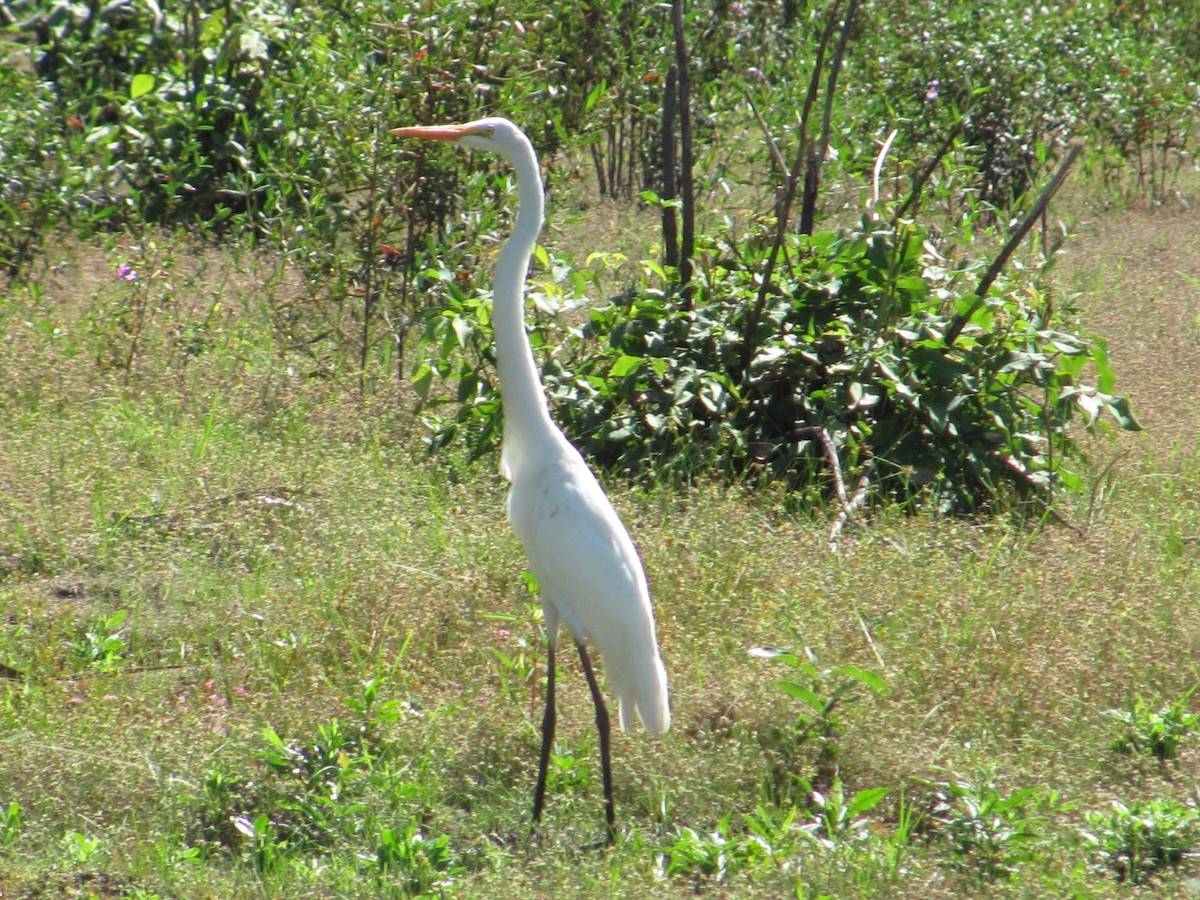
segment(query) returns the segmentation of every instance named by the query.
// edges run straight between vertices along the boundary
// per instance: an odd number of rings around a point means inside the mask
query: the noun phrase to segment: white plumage
[[[670,724],[667,677],[658,649],[654,618],[645,576],[632,540],[590,469],[551,418],[526,331],[524,317],[524,280],[543,219],[544,201],[536,155],[526,136],[506,118],[488,118],[461,125],[401,128],[392,132],[399,136],[444,141],[498,153],[514,167],[519,191],[518,213],[512,233],[500,253],[495,273],[493,320],[498,370],[505,417],[501,469],[512,484],[508,500],[508,513],[539,585],[549,643],[546,713],[533,819],[540,819],[555,718],[554,696],[555,652],[559,623],[566,625],[578,647],[596,706],[610,840],[615,823],[609,760],[608,716],[583,645],[588,642],[602,654],[609,686],[619,701],[621,728],[628,728],[635,714],[653,736],[667,731]]]

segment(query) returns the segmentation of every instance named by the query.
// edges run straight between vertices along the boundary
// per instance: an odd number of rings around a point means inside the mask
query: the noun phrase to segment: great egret
[[[493,321],[497,364],[504,414],[501,473],[512,482],[507,504],[509,516],[539,587],[548,641],[546,702],[538,776],[532,813],[535,828],[543,810],[548,765],[555,728],[555,654],[560,621],[566,624],[576,644],[595,707],[600,746],[608,840],[615,834],[608,713],[584,643],[589,641],[603,656],[608,683],[618,699],[621,728],[627,729],[635,714],[654,737],[668,730],[670,721],[666,672],[659,654],[654,618],[644,572],[630,536],[585,461],[552,420],[525,329],[524,281],[543,220],[544,200],[537,157],[527,137],[508,119],[493,117],[462,124],[393,129],[397,137],[445,141],[460,146],[499,153],[514,168],[520,201],[513,231],[500,251],[494,278]]]

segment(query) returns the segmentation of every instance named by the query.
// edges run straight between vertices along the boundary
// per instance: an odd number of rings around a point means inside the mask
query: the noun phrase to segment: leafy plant
[[[61,169],[52,162],[58,154],[66,154],[70,131],[56,133],[46,126],[53,116],[54,94],[30,75],[20,73],[15,66],[0,63],[0,101],[8,111],[0,123],[0,271],[11,278],[20,276],[26,267],[36,256],[51,222],[62,213],[64,200]],[[8,102],[18,96],[23,102]]]
[[[292,849],[292,844],[288,840],[278,837],[275,826],[267,814],[261,813],[252,817],[248,816],[233,817],[232,821],[236,829],[249,841],[251,858],[256,871],[262,874],[269,874],[277,871]]]
[[[765,855],[779,864],[796,853],[797,837],[803,837],[807,843],[811,838],[811,834],[801,828],[799,821],[801,809],[792,803],[780,807],[766,806],[760,804],[752,814],[747,814],[743,818],[749,839],[758,843]]]
[[[427,838],[416,825],[411,823],[402,829],[383,828],[380,832],[377,844],[375,861],[380,877],[402,877],[405,891],[413,895],[423,895],[451,883],[452,876],[463,872],[463,867],[455,862],[448,837]]]
[[[543,373],[558,421],[590,460],[602,468],[634,478],[690,481],[706,470],[749,481],[777,480],[803,495],[831,492],[851,475],[890,501],[932,504],[944,512],[975,512],[1001,496],[1034,499],[1041,509],[1061,489],[1081,486],[1081,478],[1067,466],[1078,449],[1069,428],[1073,419],[1104,428],[1103,415],[1127,429],[1139,428],[1125,400],[1113,392],[1115,379],[1103,342],[1054,326],[1054,305],[1032,285],[993,280],[980,300],[961,284],[971,271],[949,269],[921,230],[865,219],[858,230],[787,238],[787,251],[794,264],[775,289],[761,290],[757,256],[767,250],[746,242],[712,265],[690,300],[648,286],[590,311],[589,322],[551,343]],[[433,373],[457,377],[459,410],[455,423],[441,429],[436,445],[460,437],[479,455],[498,441],[500,412],[495,386],[485,373],[490,352],[478,346],[488,335],[476,326],[456,327],[442,339],[443,360],[456,359],[457,371],[443,362],[420,369],[419,384],[426,392]],[[464,296],[446,311],[455,323],[484,308]]]
[[[1004,793],[992,779],[970,780],[958,776],[942,781],[925,783],[932,789],[930,807],[923,821],[927,832],[949,843],[955,855],[985,878],[993,879],[1010,875],[1023,863],[1032,858],[1043,820],[1038,808],[1057,803],[1054,794],[1046,796],[1035,787]]]
[[[340,798],[343,786],[355,771],[370,766],[374,758],[370,749],[364,743],[362,730],[348,730],[339,719],[333,718],[327,723],[318,726],[316,739],[309,742],[286,742],[270,727],[263,729],[263,737],[267,745],[260,757],[270,771],[280,776],[298,780],[306,790],[327,796],[335,801]]]
[[[6,846],[11,844],[18,838],[22,825],[22,806],[16,801],[11,801],[6,806],[0,803],[0,846]]]
[[[664,876],[687,876],[697,883],[708,880],[720,883],[758,858],[762,853],[761,844],[756,841],[743,839],[731,833],[731,815],[726,815],[717,824],[713,831],[704,833],[688,827],[681,828],[674,836],[674,842],[656,854],[658,871]]]
[[[262,731],[264,745],[257,757],[273,777],[260,781],[216,768],[208,773],[197,802],[196,823],[190,836],[201,851],[212,845],[249,850],[259,870],[270,871],[284,858],[316,851],[323,852],[349,834],[361,832],[368,809],[363,800],[376,785],[377,768],[388,781],[396,775],[384,768],[389,754],[380,729],[406,715],[418,715],[406,702],[384,699],[385,679],[377,677],[362,681],[357,692],[344,700],[357,719],[349,722],[336,717],[318,726],[312,740],[285,740],[270,726]]]
[[[1103,714],[1120,725],[1120,733],[1110,746],[1117,753],[1136,755],[1150,755],[1164,762],[1178,758],[1179,744],[1200,724],[1200,715],[1190,711],[1189,704],[1200,683],[1196,683],[1180,697],[1155,709],[1140,696],[1135,697],[1128,710],[1106,709]]]
[[[61,842],[64,849],[75,862],[85,866],[96,858],[102,850],[103,844],[99,838],[92,838],[82,833],[73,831],[64,834]]]
[[[794,670],[793,678],[776,682],[777,687],[800,702],[801,710],[790,730],[791,741],[799,747],[811,741],[819,746],[818,768],[824,781],[838,785],[833,801],[835,805],[841,800],[840,782],[834,777],[840,732],[840,723],[835,713],[838,707],[858,698],[853,692],[863,686],[882,696],[888,696],[890,692],[883,677],[874,671],[853,665],[822,667],[816,654],[810,647],[805,647],[803,656],[771,648],[760,647],[750,650],[751,655],[787,665]],[[804,789],[812,794],[813,786],[803,779],[797,779]],[[815,795],[824,803],[824,796]]]
[[[590,334],[600,341],[598,351],[566,370],[562,351],[546,378],[564,424],[597,464],[636,475],[674,475],[685,479],[708,466],[748,479],[775,478],[796,489],[830,489],[842,472],[864,477],[883,495],[901,502],[926,498],[944,511],[976,511],[999,494],[1048,499],[1059,486],[1076,486],[1079,478],[1065,466],[1075,445],[1066,428],[1076,415],[1091,425],[1105,411],[1124,427],[1137,428],[1124,400],[1112,394],[1113,377],[1103,345],[1057,329],[1047,319],[1049,303],[1025,286],[990,291],[977,305],[930,249],[923,232],[864,221],[860,230],[792,238],[788,251],[797,262],[775,291],[760,292],[751,247],[737,248],[745,262],[718,264],[690,305],[646,291],[621,305],[593,311]],[[967,316],[965,330],[953,344],[947,339],[960,312]],[[1095,386],[1082,380],[1089,363],[1098,373]]]
[[[1142,885],[1163,868],[1177,868],[1184,856],[1196,844],[1198,813],[1193,799],[1186,804],[1164,800],[1154,800],[1129,804],[1113,801],[1109,813],[1091,812],[1088,816],[1088,826],[1080,831],[1085,840],[1094,847],[1105,867],[1114,872],[1119,880]]]
[[[812,819],[807,823],[801,826],[801,830],[823,845],[832,848],[847,841],[861,840],[869,835],[867,813],[874,809],[891,791],[887,788],[872,788],[861,790],[847,797],[842,780],[834,778],[831,787],[825,792],[815,790],[807,780],[797,779],[809,795],[807,806]]]
[[[75,659],[84,666],[103,672],[109,672],[119,667],[124,659],[127,645],[125,640],[126,630],[122,626],[129,610],[123,609],[107,615],[99,614],[86,621],[80,628],[70,644]]]

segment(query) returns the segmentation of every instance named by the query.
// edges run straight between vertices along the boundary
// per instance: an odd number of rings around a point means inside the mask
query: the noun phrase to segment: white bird
[[[535,828],[543,810],[547,771],[555,727],[555,653],[560,622],[565,623],[577,647],[595,707],[600,746],[608,841],[615,835],[608,714],[584,642],[590,642],[603,657],[608,684],[618,699],[621,729],[629,728],[635,714],[654,737],[668,731],[670,718],[666,672],[659,653],[654,617],[644,572],[631,538],[582,456],[552,420],[524,324],[524,280],[543,221],[544,201],[537,155],[524,133],[508,119],[493,117],[462,124],[394,129],[396,137],[443,141],[500,154],[514,168],[520,201],[513,231],[499,253],[493,288],[495,348],[504,416],[500,472],[512,483],[507,503],[510,521],[526,552],[530,569],[538,583],[548,641],[546,704],[532,817]]]

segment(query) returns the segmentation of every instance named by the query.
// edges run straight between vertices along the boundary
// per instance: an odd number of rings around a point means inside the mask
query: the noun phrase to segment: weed
[[[810,795],[806,806],[812,819],[800,828],[815,840],[830,848],[848,841],[860,841],[869,836],[867,813],[874,809],[891,791],[887,788],[870,788],[859,791],[848,797],[840,779],[834,778],[831,787],[825,792],[816,791],[805,779],[798,779],[800,785]]]
[[[106,615],[101,614],[91,618],[81,626],[70,644],[72,655],[79,665],[101,672],[111,672],[123,663],[127,646],[125,638],[126,630],[121,627],[129,610],[123,609]]]
[[[11,801],[6,805],[0,804],[0,847],[12,844],[18,838],[22,825],[22,808],[19,802]]]
[[[686,876],[698,885],[704,881],[721,882],[758,858],[762,852],[761,844],[731,835],[731,815],[726,815],[717,824],[713,831],[705,833],[684,826],[674,836],[674,842],[656,854],[658,873],[671,877]]]
[[[852,691],[864,686],[882,696],[888,696],[889,690],[883,677],[874,671],[853,665],[822,667],[816,654],[810,647],[804,647],[804,656],[771,648],[758,647],[749,651],[752,656],[763,658],[789,666],[794,670],[794,679],[777,681],[775,686],[801,703],[801,710],[789,731],[790,743],[797,748],[811,742],[816,744],[818,749],[817,767],[821,781],[827,785],[834,781],[839,749],[840,723],[835,713],[839,705],[858,699]],[[811,791],[811,784],[805,787]]]
[[[1200,721],[1200,715],[1190,711],[1189,703],[1200,684],[1196,683],[1179,698],[1155,709],[1140,696],[1135,697],[1128,710],[1106,709],[1103,714],[1120,725],[1120,732],[1110,746],[1114,752],[1139,756],[1149,755],[1166,762],[1177,758],[1181,742],[1190,735]]]
[[[277,838],[276,828],[267,814],[261,813],[252,817],[246,816],[236,816],[231,819],[234,826],[249,842],[249,852],[256,872],[266,875],[276,872],[287,858],[291,844],[288,840]]]
[[[923,820],[924,831],[948,843],[961,862],[987,880],[1008,876],[1033,857],[1044,818],[1039,809],[1054,806],[1057,800],[1053,794],[1047,796],[1034,787],[1005,794],[992,778],[971,780],[961,777],[953,777],[943,781],[925,783],[932,791],[930,807]]]
[[[405,892],[414,895],[423,895],[440,888],[444,889],[452,883],[453,877],[463,872],[463,867],[456,863],[447,836],[428,839],[416,825],[411,823],[402,829],[385,828],[380,831],[376,847],[375,861],[380,879],[401,878]]]
[[[1153,800],[1129,804],[1113,801],[1109,813],[1089,812],[1087,827],[1081,830],[1084,839],[1094,848],[1105,867],[1115,873],[1120,881],[1127,881],[1133,884],[1144,884],[1156,873],[1165,868],[1177,868],[1186,854],[1197,842],[1197,823],[1200,817],[1193,799],[1185,804],[1166,800]]]
[[[63,849],[72,860],[81,865],[87,865],[96,859],[101,853],[103,849],[103,842],[98,838],[93,838],[79,832],[72,831],[63,835],[61,842]]]

